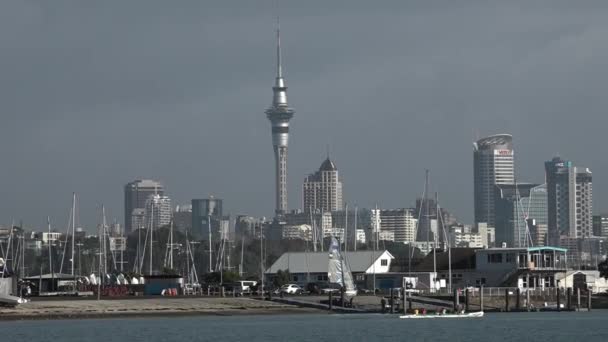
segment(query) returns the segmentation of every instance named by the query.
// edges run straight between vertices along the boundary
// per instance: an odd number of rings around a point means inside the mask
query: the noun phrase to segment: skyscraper
[[[546,185],[542,185],[525,183],[519,184],[504,184],[495,186],[495,238],[498,245],[506,243],[508,247],[528,247],[534,245],[545,245],[544,241],[547,224],[547,206]]]
[[[170,224],[172,216],[172,210],[171,201],[169,197],[155,194],[148,197],[145,207],[145,228],[151,227],[152,229],[156,229]]]
[[[141,180],[136,180],[125,185],[124,192],[124,211],[125,219],[124,224],[125,230],[125,234],[129,234],[134,229],[139,228],[132,225],[133,220],[132,217],[134,209],[141,209],[135,214],[139,217],[146,205],[146,202],[150,196],[157,194],[163,197],[164,193],[164,187],[160,182],[148,179],[139,179]],[[139,218],[135,218],[135,222],[139,222]]]
[[[211,230],[214,236],[219,231],[221,222],[224,219],[223,214],[223,200],[215,198],[212,196],[207,199],[192,199],[192,229],[191,233],[195,238],[200,239],[208,236],[209,230],[209,224],[208,220],[210,219]]]
[[[274,151],[275,165],[275,200],[276,204],[275,209],[275,215],[279,217],[286,213],[288,207],[287,200],[287,158],[289,131],[289,122],[295,113],[294,109],[289,107],[287,103],[287,88],[282,71],[280,36],[280,29],[277,28],[276,36],[277,42],[276,51],[277,59],[275,83],[273,87],[273,100],[271,106],[265,111],[267,118],[271,121],[272,135],[272,142]]]
[[[339,178],[337,169],[334,163],[328,157],[321,165],[318,171],[306,177],[303,184],[303,209],[305,213],[311,211],[320,213],[337,211],[343,209],[342,188],[342,184]]]
[[[495,207],[494,203],[495,189],[495,185],[504,184],[514,184],[514,164],[512,140],[512,136],[508,134],[499,134],[480,139],[474,143],[474,199],[475,223],[486,222],[491,227],[495,227]]]
[[[590,170],[586,168],[574,167],[571,162],[556,157],[545,163],[548,194],[548,229],[550,243],[557,245],[559,241],[560,237],[577,238],[587,238],[593,235],[593,226],[592,213],[593,209],[592,192],[592,174]]]

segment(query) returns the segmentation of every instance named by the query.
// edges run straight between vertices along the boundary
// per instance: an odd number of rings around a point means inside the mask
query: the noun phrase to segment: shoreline
[[[94,319],[144,318],[159,317],[172,318],[202,316],[223,316],[227,317],[244,316],[300,315],[328,313],[325,311],[302,308],[295,308],[293,309],[248,310],[203,311],[164,311],[150,312],[146,311],[130,312],[99,312],[83,313],[65,314],[31,315],[27,314],[3,315],[0,309],[0,322],[21,321],[69,320]]]
[[[253,299],[228,298],[198,298],[151,298],[134,301],[129,299],[122,300],[118,299],[104,300],[79,300],[75,301],[65,300],[43,301],[35,301],[20,305],[15,308],[0,308],[0,322],[5,321],[63,320],[129,318],[162,317],[210,316],[291,315],[328,313],[322,310]]]

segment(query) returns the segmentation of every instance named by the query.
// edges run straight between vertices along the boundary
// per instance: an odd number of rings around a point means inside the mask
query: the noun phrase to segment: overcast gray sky
[[[608,208],[607,159],[604,152],[608,102],[608,2],[604,0],[438,1],[284,0],[280,10],[289,102],[297,111],[292,123],[289,157],[289,204],[293,209],[301,206],[301,184],[305,175],[316,170],[324,158],[327,144],[344,180],[344,199],[354,206],[409,207],[423,190],[424,168],[431,168],[433,189],[439,191],[442,204],[464,221],[472,220],[472,142],[475,137],[497,133],[513,133],[519,181],[543,182],[543,162],[556,154],[593,170],[596,213]],[[4,0],[0,4],[0,154],[2,160],[0,210],[0,222],[23,219],[28,226],[42,226],[49,214],[58,227],[66,225],[73,190],[79,194],[80,222],[90,229],[99,221],[99,206],[105,203],[109,218],[122,218],[123,184],[138,177],[161,179],[176,204],[213,194],[224,199],[228,211],[270,217],[273,211],[273,161],[269,123],[263,113],[270,103],[274,71],[274,17],[276,13],[274,0],[162,0]]]

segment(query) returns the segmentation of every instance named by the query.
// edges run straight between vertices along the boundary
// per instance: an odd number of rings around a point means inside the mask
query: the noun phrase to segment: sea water
[[[486,341],[552,341],[608,341],[608,311],[597,310],[589,313],[503,313],[487,314],[484,318],[460,319],[402,320],[396,315],[333,315],[327,314],[224,316],[207,316],[99,319],[31,321],[12,321],[0,322],[0,342],[25,341],[29,342],[48,341],[66,342],[77,341],[119,341],[138,342],[182,341],[186,342],[201,341],[291,341],[295,342],[314,341],[434,341]]]

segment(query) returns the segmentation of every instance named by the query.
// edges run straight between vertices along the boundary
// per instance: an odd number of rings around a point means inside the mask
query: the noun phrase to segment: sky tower
[[[277,41],[276,52],[277,56],[276,75],[275,82],[273,88],[273,100],[271,106],[265,111],[267,118],[271,121],[272,142],[274,151],[275,165],[275,199],[276,203],[275,216],[282,216],[287,210],[287,159],[289,128],[289,121],[295,113],[294,109],[289,107],[287,103],[287,87],[282,72],[280,37],[280,27],[277,25],[276,37]]]

